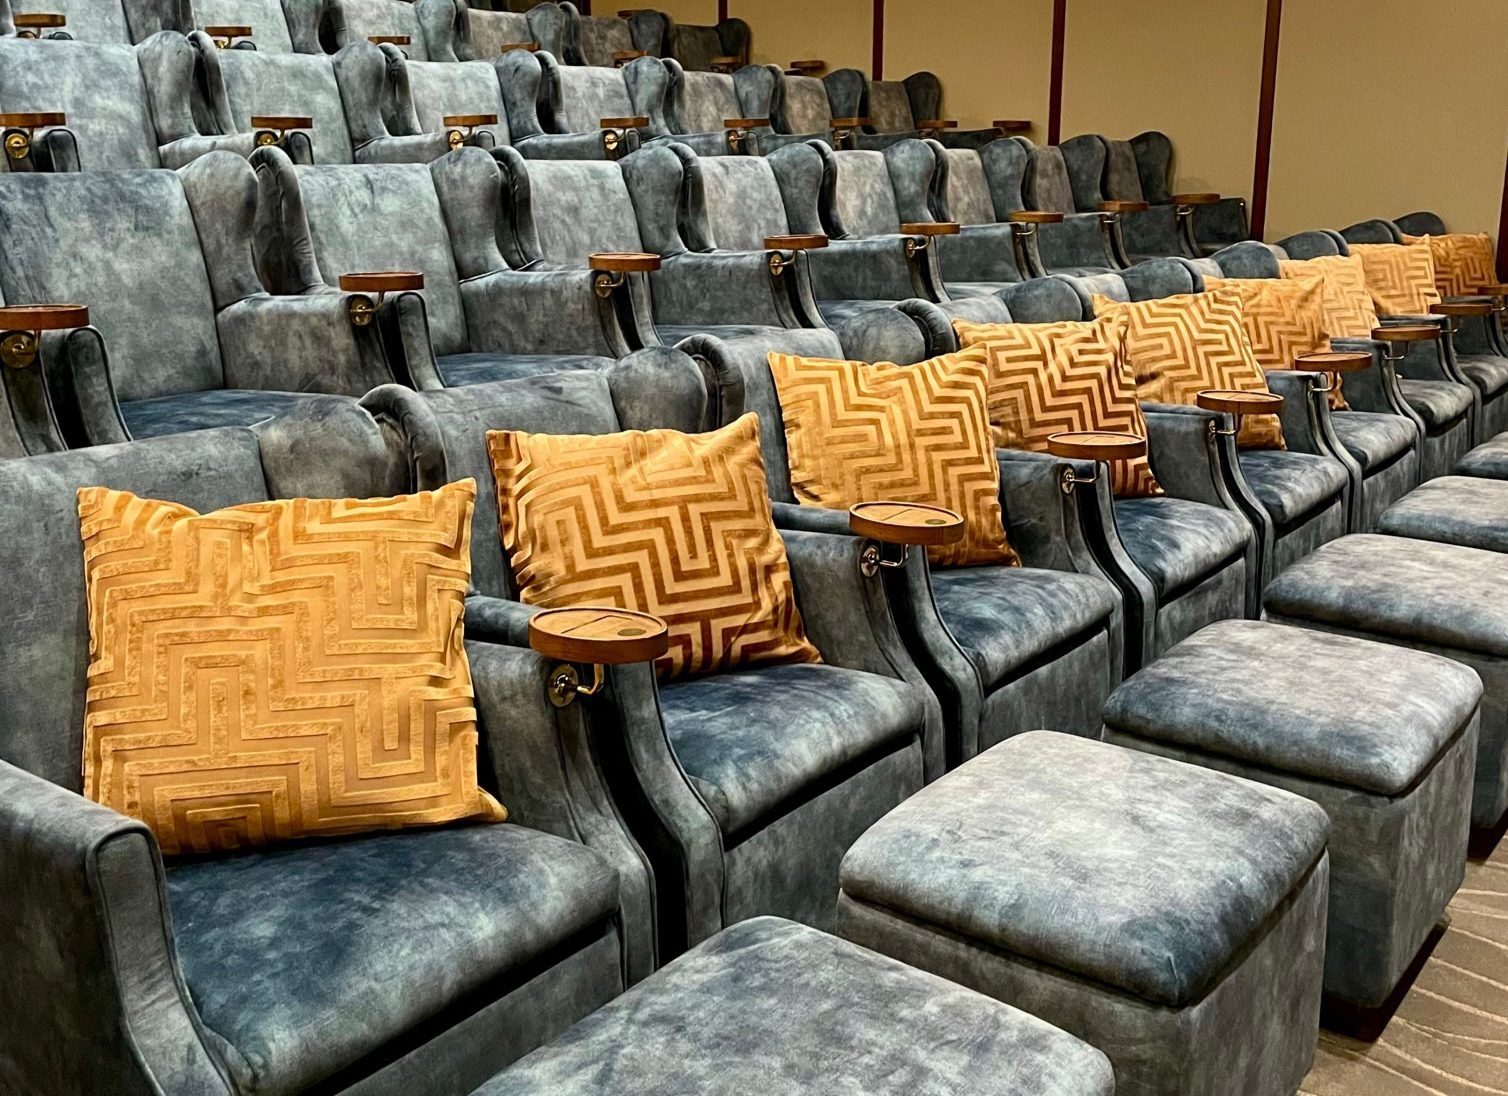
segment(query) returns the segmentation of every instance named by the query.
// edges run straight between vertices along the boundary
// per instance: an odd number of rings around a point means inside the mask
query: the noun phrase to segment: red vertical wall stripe
[[[1061,125],[1067,4],[1067,0],[1054,0],[1047,130],[1047,144],[1058,144],[1061,137]]]
[[[885,0],[873,0],[872,33],[872,49],[871,78],[877,80],[883,79],[885,16]]]
[[[717,13],[718,22],[726,21],[729,17],[728,8],[728,0],[718,0]]]
[[[1505,166],[1505,175],[1498,230],[1497,271],[1500,279],[1508,280],[1508,166]]]
[[[1264,239],[1267,210],[1270,162],[1282,16],[1282,0],[1268,0],[1267,7],[1252,194],[1250,228],[1253,238]]]

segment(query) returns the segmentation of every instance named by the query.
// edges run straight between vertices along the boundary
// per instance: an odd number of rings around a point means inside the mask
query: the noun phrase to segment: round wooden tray
[[[1098,211],[1109,213],[1127,213],[1144,211],[1149,209],[1149,203],[1143,201],[1111,200],[1100,202],[1097,207]]]
[[[21,330],[28,331],[65,330],[89,326],[90,321],[88,306],[73,304],[43,304],[0,307],[0,330]]]
[[[407,35],[373,35],[368,37],[369,42],[379,45],[385,44],[389,44],[397,46],[406,46],[411,44],[411,37]]]
[[[369,293],[380,293],[419,290],[425,286],[423,273],[406,271],[389,271],[387,272],[359,272],[344,274],[339,277],[339,288],[346,292]]]
[[[1451,317],[1463,317],[1486,316],[1492,313],[1493,307],[1491,303],[1483,301],[1450,301],[1434,303],[1429,309],[1430,314]]]
[[[915,128],[919,131],[944,130],[958,128],[959,124],[956,120],[929,119],[915,122]]]
[[[998,129],[1008,134],[1024,132],[1030,129],[1032,124],[1029,120],[1019,119],[997,119],[992,122],[992,128]]]
[[[529,619],[529,642],[532,649],[545,657],[568,662],[598,665],[619,665],[652,661],[668,651],[668,627],[663,620],[647,614],[613,608],[584,607],[542,611]]]
[[[278,131],[312,129],[315,120],[310,116],[252,116],[250,120],[251,124],[254,128]]]
[[[612,55],[612,60],[616,63],[623,63],[647,56],[646,51],[640,50],[624,50],[622,51],[615,51]]]
[[[1282,408],[1285,399],[1280,395],[1269,392],[1249,392],[1233,390],[1205,390],[1196,394],[1197,406],[1206,410],[1237,415],[1275,413]]]
[[[961,225],[956,222],[911,222],[901,224],[900,229],[901,234],[907,235],[938,236],[955,235],[961,233]]]
[[[710,58],[709,65],[712,71],[717,71],[742,67],[744,61],[741,57],[730,55],[721,55]]]
[[[517,51],[536,52],[540,47],[538,42],[531,41],[500,43],[499,53],[505,53]]]
[[[441,125],[448,127],[473,128],[479,126],[489,126],[498,124],[498,114],[472,114],[443,116]]]
[[[23,112],[0,114],[0,127],[32,130],[36,128],[66,125],[66,114],[62,112]]]
[[[1296,356],[1294,362],[1297,369],[1315,371],[1344,372],[1358,371],[1370,367],[1373,361],[1371,353],[1356,351],[1327,351]]]
[[[827,66],[825,60],[811,59],[790,61],[789,68],[798,72],[804,74],[820,71]]]
[[[27,29],[52,28],[60,28],[67,24],[66,16],[59,13],[49,13],[34,12],[30,13],[18,13],[13,16],[13,22],[16,27]]]
[[[248,25],[215,25],[202,28],[204,33],[212,38],[223,38],[230,39],[251,37],[253,33],[252,27]]]
[[[1018,210],[1008,215],[1011,222],[1033,224],[1051,224],[1062,223],[1066,216],[1061,212],[1038,210]]]
[[[1192,206],[1211,205],[1218,203],[1221,198],[1221,194],[1210,192],[1176,194],[1172,196],[1172,202],[1176,205]]]
[[[603,129],[618,129],[641,128],[649,126],[649,120],[647,116],[627,116],[623,117],[604,117],[599,120],[599,127]]]
[[[1404,325],[1381,326],[1373,330],[1371,336],[1373,340],[1389,342],[1438,341],[1442,334],[1440,327],[1429,324],[1406,324]]]
[[[829,246],[829,237],[821,234],[792,234],[766,237],[763,245],[766,250],[799,250],[824,248]]]
[[[589,263],[592,270],[620,273],[649,272],[659,270],[662,264],[661,256],[650,253],[594,253],[589,258]]]
[[[736,118],[724,119],[723,124],[724,128],[728,129],[745,130],[766,127],[770,125],[770,118]]]
[[[867,117],[845,117],[843,118],[834,118],[831,124],[833,128],[849,129],[854,128],[868,126],[871,120]]]
[[[1130,433],[1103,431],[1058,432],[1047,439],[1048,450],[1052,455],[1068,459],[1081,459],[1110,462],[1134,459],[1146,455],[1149,444],[1145,438]]]
[[[924,546],[937,546],[955,543],[966,533],[964,519],[958,514],[945,508],[922,504],[878,501],[856,504],[849,509],[850,528],[857,535],[892,544]]]

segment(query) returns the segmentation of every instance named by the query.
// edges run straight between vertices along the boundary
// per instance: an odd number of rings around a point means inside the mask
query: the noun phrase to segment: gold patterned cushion
[[[1329,337],[1325,328],[1324,279],[1318,273],[1302,279],[1237,279],[1205,278],[1206,291],[1230,288],[1240,295],[1242,306],[1242,321],[1258,365],[1265,371],[1294,369],[1296,357],[1329,350]],[[1346,409],[1337,375],[1331,372],[1328,399],[1333,410]]]
[[[1428,246],[1434,265],[1437,291],[1445,298],[1477,295],[1484,286],[1498,282],[1495,250],[1490,236],[1483,234],[1450,233],[1436,236],[1404,236],[1405,243],[1416,246]]]
[[[1333,339],[1370,339],[1372,333],[1379,325],[1379,319],[1368,288],[1365,265],[1359,255],[1344,256],[1323,256],[1305,260],[1284,260],[1279,262],[1280,273],[1284,279],[1309,277],[1317,273],[1323,277],[1324,323],[1327,334]]]
[[[1123,354],[1136,379],[1139,401],[1193,405],[1200,390],[1267,391],[1265,376],[1257,364],[1243,325],[1240,294],[1227,288],[1209,292],[1174,296],[1133,303],[1120,302],[1097,294],[1091,299],[1097,316],[1119,317],[1124,320]],[[1285,448],[1280,423],[1276,415],[1247,415],[1242,417],[1237,442],[1243,448]]]
[[[477,731],[471,678],[462,638],[475,482],[468,479],[430,492],[385,500],[272,500],[200,515],[183,506],[95,486],[78,492],[91,632],[83,762],[85,796],[146,823],[166,854],[227,850],[291,839],[472,819],[501,822],[507,812],[477,784]]]
[[[787,554],[773,522],[759,446],[759,419],[752,413],[715,432],[697,435],[665,430],[565,436],[494,430],[486,438],[498,492],[501,537],[526,604],[550,608],[595,605],[635,610],[662,618],[669,626],[670,649],[655,665],[662,678],[678,678],[769,662],[819,662],[821,656],[807,638],[796,604]]]
[[[953,545],[928,550],[928,559],[940,567],[992,564],[1018,565],[1020,561],[1006,539],[999,496],[999,468],[991,437],[987,407],[987,359],[982,351],[972,350],[908,366],[803,358],[771,352],[769,358],[784,421],[793,492],[800,503],[842,509],[860,502],[886,500],[941,505],[965,517],[965,538]]]
[[[1045,452],[1050,434],[1073,431],[1112,431],[1147,436],[1146,422],[1136,397],[1136,383],[1120,354],[1122,339],[1119,321],[981,324],[955,319],[954,326],[963,347],[985,350],[989,361],[988,393],[990,422],[996,447]],[[1148,497],[1163,494],[1145,456],[1110,463],[1112,491],[1119,497]]]
[[[1363,260],[1368,288],[1378,312],[1381,316],[1420,315],[1428,313],[1430,306],[1442,300],[1435,284],[1435,272],[1431,249],[1400,244],[1350,244],[1349,251]]]

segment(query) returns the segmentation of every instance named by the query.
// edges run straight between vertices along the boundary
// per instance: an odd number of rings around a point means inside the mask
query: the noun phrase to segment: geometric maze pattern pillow
[[[672,430],[631,431],[601,435],[546,435],[507,430],[488,432],[487,445],[497,486],[501,539],[525,604],[543,607],[608,606],[651,614],[667,622],[670,642],[668,653],[656,662],[656,673],[667,679],[718,672],[754,663],[822,661],[803,628],[783,541],[774,525],[759,444],[759,418],[751,413],[717,431],[694,435]]]
[[[1444,298],[1477,295],[1484,286],[1497,283],[1496,256],[1491,237],[1486,234],[1451,233],[1437,236],[1404,236],[1404,243],[1415,246],[1428,245],[1435,266],[1436,288]]]
[[[1441,296],[1436,284],[1435,269],[1431,248],[1399,244],[1350,244],[1350,252],[1362,259],[1369,291],[1379,314],[1383,316],[1410,316],[1427,314],[1431,305],[1440,302]]]
[[[1324,322],[1326,332],[1331,339],[1370,339],[1373,331],[1379,326],[1379,319],[1368,288],[1365,264],[1358,255],[1317,257],[1306,260],[1281,260],[1278,265],[1283,279],[1300,279],[1319,274],[1323,279]]]
[[[1136,395],[1136,382],[1121,357],[1121,335],[1117,321],[987,324],[953,321],[962,346],[983,349],[990,359],[989,394],[990,420],[997,448],[1047,452],[1049,437],[1056,432],[1108,431],[1147,436],[1147,425]],[[1117,497],[1149,497],[1163,494],[1152,472],[1146,455],[1110,463],[1112,490]]]
[[[805,358],[772,352],[768,356],[784,423],[793,492],[799,503],[841,510],[861,502],[883,500],[941,506],[960,514],[966,523],[963,538],[954,544],[927,549],[928,560],[935,566],[1019,565],[1020,559],[1007,541],[999,495],[999,466],[990,429],[987,392],[988,362],[983,350],[969,350],[907,366]]]
[[[200,515],[185,506],[94,486],[77,492],[86,572],[90,643],[83,763],[86,796],[148,825],[165,854],[222,851],[286,840],[470,819],[502,822],[507,812],[477,784],[477,724],[463,630],[475,481],[466,480],[429,492],[387,500],[269,500]]]
[[[1240,293],[1229,288],[1172,296],[1131,303],[1121,302],[1095,294],[1091,300],[1097,316],[1117,318],[1124,322],[1123,353],[1136,378],[1139,401],[1193,405],[1200,390],[1268,391],[1264,374],[1256,362],[1245,328]],[[1243,448],[1285,448],[1281,428],[1277,415],[1244,415],[1236,442]]]
[[[1296,357],[1329,350],[1329,338],[1325,328],[1324,279],[1320,274],[1300,279],[1226,279],[1205,277],[1206,290],[1231,289],[1241,296],[1243,321],[1257,363],[1264,371],[1294,369]],[[1332,409],[1344,409],[1344,403],[1337,403],[1340,389],[1331,373],[1330,401]]]

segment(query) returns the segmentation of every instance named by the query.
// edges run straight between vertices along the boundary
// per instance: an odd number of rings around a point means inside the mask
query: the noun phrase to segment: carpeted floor
[[[1470,861],[1464,883],[1449,908],[1448,926],[1380,1036],[1373,1043],[1322,1031],[1316,1066],[1301,1089],[1302,1096],[1478,1096],[1508,1093],[1508,841],[1500,841],[1488,861]]]

